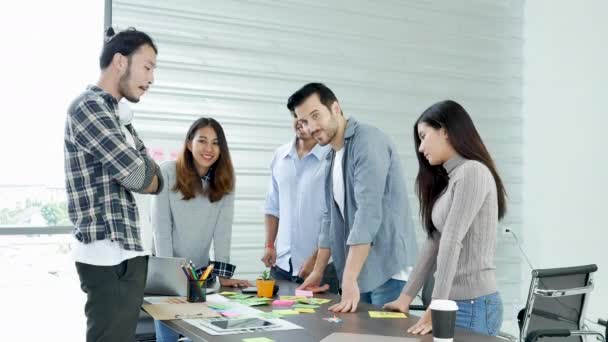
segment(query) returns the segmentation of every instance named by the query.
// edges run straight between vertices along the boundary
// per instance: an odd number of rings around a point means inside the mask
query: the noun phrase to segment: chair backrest
[[[585,308],[589,293],[593,290],[593,273],[598,270],[596,265],[586,265],[573,267],[548,269],[538,269],[532,271],[532,278],[526,307],[523,311],[523,316],[520,322],[520,340],[524,341],[526,336],[531,332],[539,330],[554,329],[582,330]],[[555,341],[582,342],[581,336],[572,336],[565,338],[542,338],[543,342]]]

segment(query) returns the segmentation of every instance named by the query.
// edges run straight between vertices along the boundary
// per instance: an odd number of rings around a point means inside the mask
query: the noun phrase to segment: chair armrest
[[[536,342],[539,338],[550,337],[558,337],[581,336],[595,336],[599,337],[601,341],[605,341],[604,336],[600,333],[595,331],[585,330],[578,330],[556,329],[548,329],[544,330],[536,330],[529,333],[526,337],[525,342]]]
[[[567,337],[571,336],[571,331],[567,329],[542,329],[540,330],[536,330],[529,332],[525,339],[525,342],[534,342],[543,337]]]

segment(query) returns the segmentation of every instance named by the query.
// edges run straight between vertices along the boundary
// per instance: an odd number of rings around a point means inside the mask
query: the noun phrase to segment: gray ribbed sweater
[[[494,179],[489,169],[481,163],[456,156],[443,164],[449,175],[449,182],[447,188],[433,206],[432,219],[437,231],[433,237],[426,240],[415,268],[403,292],[413,297],[418,293],[429,273],[436,269],[435,282],[432,298],[437,299],[450,299],[454,300],[471,299],[496,292],[495,263],[495,252],[498,218],[497,192]]]
[[[207,266],[209,259],[209,254],[212,241],[214,245],[214,261],[229,262],[234,206],[234,194],[227,194],[219,201],[211,203],[207,197],[199,194],[194,198],[186,201],[181,193],[172,190],[176,183],[176,161],[170,161],[162,164],[160,168],[165,181],[165,186],[161,193],[153,197],[151,207],[151,223],[153,230],[155,251],[157,256],[166,257],[183,257],[192,260],[197,267]]]

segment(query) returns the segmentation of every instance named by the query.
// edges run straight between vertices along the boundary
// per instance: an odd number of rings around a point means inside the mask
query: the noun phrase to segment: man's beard
[[[119,93],[126,99],[130,102],[135,103],[139,102],[140,98],[135,96],[130,93],[129,92],[128,88],[129,89],[128,85],[130,81],[131,76],[130,63],[129,64],[126,74],[121,77],[119,81]]]

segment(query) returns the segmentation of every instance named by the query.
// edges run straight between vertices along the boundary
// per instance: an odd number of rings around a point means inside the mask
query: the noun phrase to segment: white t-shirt
[[[344,188],[343,165],[344,147],[338,151],[335,152],[335,157],[332,170],[332,176],[333,190],[334,199],[340,210],[342,216],[344,219],[344,198],[345,200],[344,192],[345,192]],[[402,270],[393,276],[392,279],[407,281],[409,278],[409,270]]]
[[[121,247],[119,242],[107,239],[95,241],[88,244],[78,241],[72,242],[72,258],[77,262],[99,266],[112,266],[120,264],[122,261],[137,257],[151,254],[152,242],[152,234],[149,222],[149,210],[148,199],[139,194],[134,194],[139,213],[143,251],[136,251],[126,250]],[[125,134],[128,143],[135,149],[135,143],[133,137],[126,127],[122,126],[123,133]]]

